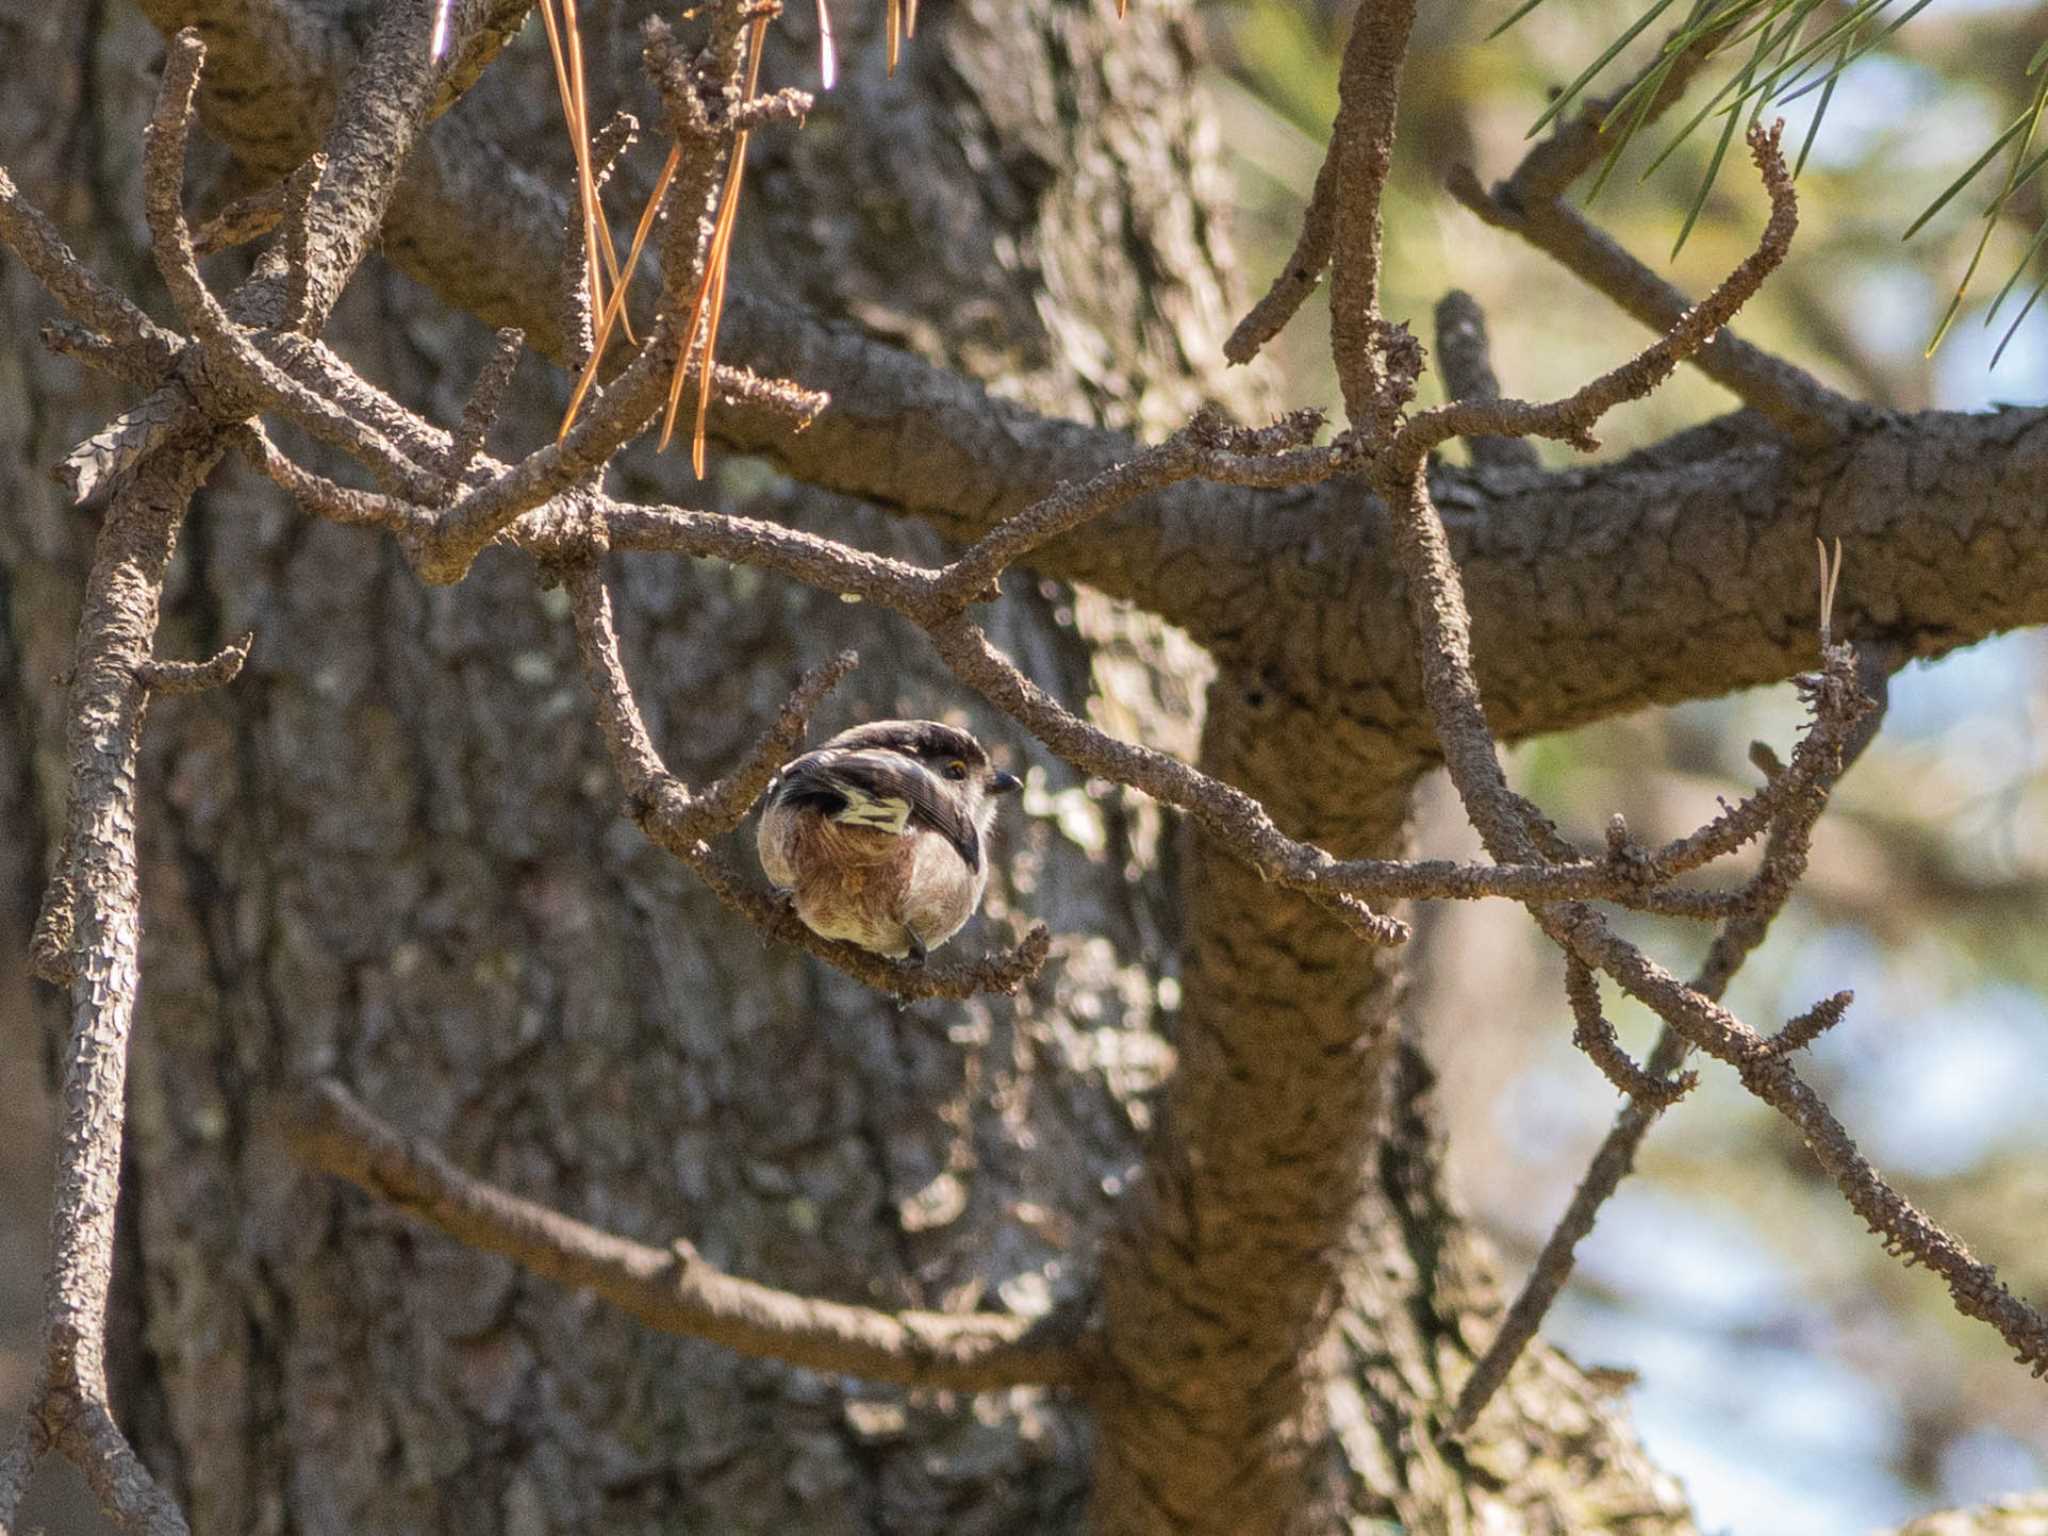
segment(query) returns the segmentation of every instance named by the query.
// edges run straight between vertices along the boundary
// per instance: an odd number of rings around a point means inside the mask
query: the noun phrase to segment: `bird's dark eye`
[[[948,762],[944,767],[943,772],[948,779],[955,781],[964,781],[967,776],[967,767],[963,761],[956,759]]]

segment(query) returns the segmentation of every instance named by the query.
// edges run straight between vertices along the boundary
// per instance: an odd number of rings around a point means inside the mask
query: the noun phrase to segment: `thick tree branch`
[[[139,985],[138,770],[150,655],[165,577],[187,502],[223,449],[221,433],[188,427],[142,461],[107,510],[85,594],[69,709],[69,810],[60,868],[48,900],[64,905],[61,922],[45,919],[43,939],[63,949],[47,969],[69,979],[72,1023],[65,1055],[63,1102],[45,1298],[45,1335],[41,1377],[29,1407],[28,1456],[55,1449],[80,1466],[122,1528],[158,1536],[183,1536],[185,1523],[133,1456],[111,1419],[104,1354],[124,1124],[127,1056]]]
[[[888,1312],[780,1291],[721,1272],[680,1240],[665,1250],[620,1237],[507,1193],[460,1171],[431,1146],[395,1131],[332,1081],[311,1089],[296,1107],[286,1132],[302,1162],[337,1176],[477,1249],[503,1255],[553,1283],[587,1289],[658,1332],[704,1339],[739,1353],[817,1371],[926,1390],[983,1391],[1021,1385],[1084,1386],[1091,1374],[1090,1353],[1065,1322],[1038,1322],[988,1313]]]
[[[2011,411],[1996,419],[1943,413],[1866,420],[1811,459],[1753,431],[1722,431],[1550,481],[1492,489],[1442,470],[1438,498],[1453,514],[1453,540],[1473,587],[1489,596],[1481,614],[1482,678],[1508,735],[1562,728],[1620,710],[1782,679],[1804,664],[1790,605],[1805,594],[1804,567],[1779,556],[1806,547],[1823,503],[1860,577],[1845,618],[1898,630],[1913,654],[1933,654],[2048,615],[2048,586],[2032,563],[2048,556],[2032,511],[2048,470],[2028,430],[2043,414]],[[1037,415],[906,353],[775,301],[729,295],[720,349],[762,374],[796,379],[833,397],[833,408],[796,437],[778,412],[740,408],[713,411],[713,434],[818,486],[917,514],[953,536],[975,537],[1068,479],[1094,473],[1131,455],[1122,434]],[[1295,584],[1364,596],[1338,631],[1359,637],[1358,655],[1334,657],[1347,695],[1370,701],[1391,685],[1402,721],[1413,698],[1406,681],[1388,551],[1350,483],[1262,498],[1191,482],[1033,552],[1034,565],[1132,599],[1220,647],[1249,632]],[[545,301],[566,203],[510,164],[456,114],[439,122],[415,155],[387,219],[386,249],[397,264],[491,324],[523,326],[541,354],[564,356],[557,318]],[[200,94],[208,124],[243,157],[281,177],[315,146],[276,139],[276,125],[320,122],[330,61],[343,46],[303,11],[273,12],[241,0],[149,0],[160,26],[196,17],[224,27],[212,71],[233,93]],[[1619,627],[1609,676],[1584,678],[1576,627],[1552,621],[1564,591],[1603,634]],[[1949,551],[1980,537],[2011,543],[2014,560],[1956,562]],[[1676,294],[1640,316],[1661,334],[1687,307]],[[1692,613],[1703,581],[1715,600],[1687,626],[1670,623],[1673,602]],[[1665,519],[1714,538],[1672,538]],[[1630,570],[1621,590],[1591,571]],[[1725,354],[1726,332],[1705,348],[1703,361]]]

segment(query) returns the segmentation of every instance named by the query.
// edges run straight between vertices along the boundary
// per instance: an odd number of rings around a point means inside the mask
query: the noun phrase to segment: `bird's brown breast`
[[[762,863],[772,879],[792,890],[799,919],[823,937],[846,940],[879,953],[901,956],[912,949],[912,937],[929,948],[942,942],[962,927],[978,903],[984,876],[968,869],[948,840],[925,830],[902,835],[837,823],[813,812],[790,812],[763,821],[760,837]]]

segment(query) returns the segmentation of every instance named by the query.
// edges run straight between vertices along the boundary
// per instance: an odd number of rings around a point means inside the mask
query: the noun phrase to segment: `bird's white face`
[[[916,760],[918,765],[949,784],[963,808],[979,829],[986,832],[996,812],[998,796],[1017,786],[1017,781],[1010,775],[988,768],[985,762],[979,771],[960,758],[945,761],[935,769],[923,760]]]

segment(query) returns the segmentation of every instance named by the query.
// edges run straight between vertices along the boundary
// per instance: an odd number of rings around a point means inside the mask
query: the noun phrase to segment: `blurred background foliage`
[[[1585,1361],[1639,1370],[1630,1398],[1652,1453],[1686,1480],[1705,1530],[1834,1536],[2048,1482],[2048,1396],[1984,1329],[1955,1318],[1939,1285],[1882,1254],[1780,1119],[1711,1067],[1702,1090],[1652,1132],[1639,1168],[1590,1241],[1551,1332]],[[2039,764],[2048,700],[2043,636],[2022,632],[1900,675],[1884,730],[1823,820],[1809,880],[1730,994],[1739,1014],[1769,1026],[1843,986],[1858,994],[1848,1021],[1813,1052],[1812,1074],[1870,1154],[2026,1296],[2048,1301],[2048,928],[2048,789]],[[2003,208],[1956,323],[1927,354],[2012,163],[2003,153],[1907,241],[1914,222],[2037,96],[2026,67],[2048,37],[2043,0],[1936,0],[1842,75],[1799,180],[1802,220],[1792,258],[1737,326],[1857,398],[1905,410],[2048,402],[2048,311],[2036,306],[1992,369],[2007,324],[2048,266],[2039,252],[1993,325],[1983,316],[2045,222],[2041,175]],[[1545,257],[1482,225],[1439,189],[1460,161],[1489,183],[1511,171],[1545,105],[1645,11],[1644,0],[1548,0],[1498,39],[1511,0],[1480,6],[1424,6],[1409,61],[1387,241],[1388,311],[1428,341],[1431,306],[1453,284],[1485,307],[1504,389],[1530,398],[1559,394],[1631,353],[1647,334]],[[1569,1045],[1559,962],[1517,910],[1491,904],[1432,913],[1414,998],[1440,1066],[1458,1191],[1495,1234],[1516,1284],[1617,1108],[1613,1090]],[[1202,8],[1215,65],[1208,83],[1240,200],[1239,255],[1255,292],[1285,258],[1322,154],[1351,5],[1314,0],[1216,0]],[[1803,717],[1787,686],[1638,716],[1518,747],[1510,771],[1578,839],[1596,846],[1613,810],[1652,840],[1687,831],[1757,782],[1745,750],[1758,737],[1787,752]],[[1752,248],[1766,205],[1740,147],[1730,154],[1682,251],[1670,253],[1716,147],[1712,118],[1645,180],[1642,173],[1741,58],[1711,64],[1679,106],[1632,144],[1588,211],[1611,235],[1697,297]],[[1691,371],[1602,426],[1613,456],[1733,408],[1733,399]],[[1281,399],[1335,404],[1324,310],[1304,313],[1273,352]],[[1441,785],[1419,827],[1429,853],[1480,854]],[[1591,88],[1610,95],[1648,59],[1682,5],[1651,26]],[[1673,926],[1639,931],[1681,973],[1704,952],[1705,936]],[[1817,91],[1777,109],[1797,146],[1820,99]],[[1630,1044],[1647,1047],[1649,1022],[1610,998]],[[1819,9],[1815,29],[1849,11]]]

